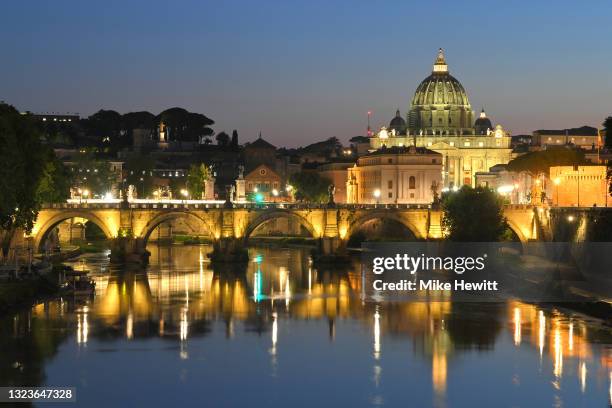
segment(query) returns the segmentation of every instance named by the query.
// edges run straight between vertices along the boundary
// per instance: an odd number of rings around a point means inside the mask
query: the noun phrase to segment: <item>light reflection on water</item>
[[[612,396],[612,335],[610,329],[584,317],[519,302],[477,304],[455,303],[444,297],[434,302],[371,302],[363,297],[363,281],[357,261],[348,272],[317,270],[310,262],[307,250],[253,248],[246,272],[213,270],[207,258],[208,246],[150,246],[151,256],[148,271],[119,271],[109,267],[104,255],[87,255],[82,262],[97,282],[94,300],[53,300],[3,321],[3,337],[10,350],[2,354],[25,361],[4,361],[3,384],[76,385],[80,403],[89,406],[120,404],[128,400],[144,405],[200,401],[214,406],[243,405],[257,399],[269,406],[350,404],[354,405],[477,406],[606,406]],[[28,361],[24,353],[40,355],[40,361]],[[29,364],[19,374],[13,368]]]

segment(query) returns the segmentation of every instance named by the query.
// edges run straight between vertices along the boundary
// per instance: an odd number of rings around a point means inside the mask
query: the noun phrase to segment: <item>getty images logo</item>
[[[482,271],[485,267],[486,253],[479,257],[454,257],[426,256],[422,254],[419,256],[411,256],[407,254],[396,254],[395,256],[389,257],[377,257],[373,258],[373,274],[380,274],[392,270],[409,272],[411,274],[423,271],[440,270],[453,271],[457,274],[462,274],[467,271],[474,271],[472,270]]]

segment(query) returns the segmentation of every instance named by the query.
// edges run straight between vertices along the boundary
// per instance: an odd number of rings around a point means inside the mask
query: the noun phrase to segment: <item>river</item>
[[[289,406],[542,407],[606,407],[612,397],[612,330],[595,319],[551,307],[541,307],[517,301],[494,303],[457,303],[443,297],[421,302],[408,301],[376,302],[364,295],[357,257],[350,266],[333,270],[317,270],[310,262],[307,249],[251,248],[247,271],[212,270],[207,258],[208,246],[148,246],[152,256],[146,271],[123,271],[110,266],[105,253],[84,255],[74,265],[89,269],[97,285],[93,299],[53,299],[1,319],[0,384],[77,387],[77,406],[250,406],[285,407]]]

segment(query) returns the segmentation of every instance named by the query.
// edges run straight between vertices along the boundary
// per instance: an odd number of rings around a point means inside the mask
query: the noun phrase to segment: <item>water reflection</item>
[[[3,320],[3,342],[9,348],[3,355],[3,384],[26,381],[16,374],[6,356],[16,356],[17,364],[23,364],[23,353],[15,338],[28,339],[30,349],[39,347],[33,338],[47,338],[54,324],[65,327],[49,339],[55,346],[41,354],[36,383],[43,383],[44,356],[53,354],[66,336],[73,336],[82,353],[94,353],[100,342],[112,341],[119,350],[131,343],[154,339],[173,341],[177,348],[159,350],[155,353],[173,353],[186,364],[201,355],[201,343],[221,353],[229,347],[246,360],[258,353],[257,338],[264,338],[270,376],[279,380],[301,374],[282,369],[293,361],[306,366],[314,361],[320,370],[345,370],[359,370],[359,362],[369,361],[370,394],[364,397],[373,405],[404,401],[396,391],[398,384],[411,389],[419,406],[453,406],[452,400],[478,401],[462,378],[485,379],[496,392],[516,405],[529,405],[528,393],[539,393],[539,400],[566,404],[570,406],[609,399],[612,368],[609,345],[612,341],[610,330],[584,318],[517,301],[492,304],[455,304],[444,294],[431,301],[411,302],[373,302],[363,296],[364,278],[357,263],[347,272],[317,269],[312,266],[306,249],[252,249],[250,262],[242,272],[213,269],[207,259],[205,246],[150,246],[151,263],[146,271],[121,271],[110,268],[104,256],[89,255],[83,259],[96,282],[96,296],[87,300],[60,299],[40,304],[31,310]],[[510,391],[520,388],[523,377],[525,382],[540,384],[524,393]],[[496,360],[500,374],[491,374],[486,357]],[[311,343],[318,345],[318,351],[305,354]],[[359,352],[363,340],[368,344],[367,351]],[[327,346],[317,342],[320,336],[326,337]],[[504,377],[505,367],[511,367],[512,373]],[[227,371],[222,362],[215,370]],[[121,360],[111,359],[113,364],[122,365]],[[353,384],[347,379],[347,392]],[[430,386],[423,386],[423,376]],[[342,349],[354,350],[346,355]]]

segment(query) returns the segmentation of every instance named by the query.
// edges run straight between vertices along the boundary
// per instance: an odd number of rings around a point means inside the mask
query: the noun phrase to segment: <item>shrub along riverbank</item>
[[[23,306],[29,306],[38,299],[47,296],[53,295],[59,290],[58,281],[58,275],[55,270],[44,276],[36,276],[29,279],[13,279],[0,282],[0,315],[4,314],[15,308]]]

